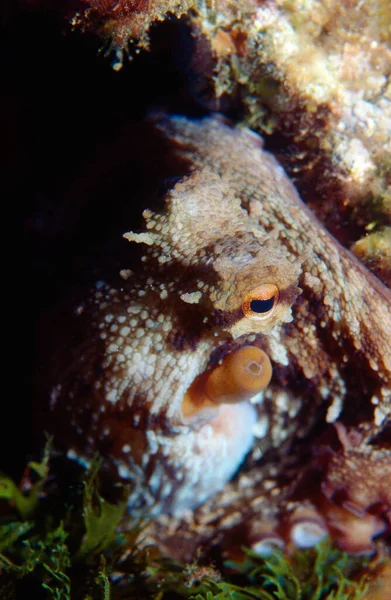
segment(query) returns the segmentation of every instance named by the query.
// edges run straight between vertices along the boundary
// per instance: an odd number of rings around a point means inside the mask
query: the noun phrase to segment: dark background
[[[150,110],[163,110],[200,116],[205,111],[188,93],[189,72],[187,63],[192,42],[186,23],[173,20],[153,28],[151,32],[151,50],[126,63],[120,72],[113,71],[107,58],[98,52],[102,43],[93,35],[71,32],[65,17],[48,6],[25,3],[8,2],[3,8],[0,56],[1,179],[2,217],[1,230],[2,320],[2,370],[3,380],[0,421],[0,470],[19,479],[28,459],[39,457],[39,449],[32,431],[33,413],[38,405],[33,401],[35,375],[41,366],[36,344],[45,344],[41,322],[68,293],[74,281],[81,282],[95,267],[93,258],[98,247],[102,251],[112,233],[124,232],[140,222],[139,207],[132,207],[132,186],[140,165],[134,166],[130,157],[137,151],[138,137],[132,133],[132,123],[141,121]],[[133,213],[134,223],[128,222]]]

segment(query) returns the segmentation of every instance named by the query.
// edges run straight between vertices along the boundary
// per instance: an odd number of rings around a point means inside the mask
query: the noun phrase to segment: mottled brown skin
[[[300,284],[303,292],[294,307],[294,322],[282,331],[283,343],[289,354],[289,364],[294,358],[295,378],[301,373],[308,380],[313,380],[327,398],[354,398],[373,416],[373,408],[379,407],[375,419],[379,424],[383,416],[390,415],[391,373],[391,348],[390,344],[391,292],[374,277],[348,252],[341,248],[300,201],[295,190],[271,156],[261,151],[259,138],[239,129],[233,131],[217,121],[194,124],[178,120],[161,125],[171,138],[184,147],[182,151],[192,162],[195,168],[209,164],[219,173],[224,173],[230,186],[241,200],[243,206],[254,220],[260,232],[276,239],[275,246],[287,257],[306,257]],[[355,356],[354,374],[349,371],[349,360]],[[361,382],[360,370],[365,376]]]
[[[256,334],[266,336],[291,318],[291,305],[300,290],[296,287],[301,261],[286,259],[268,245],[224,180],[209,169],[204,169],[177,183],[167,195],[163,214],[145,210],[146,232],[136,234],[129,232],[123,237],[142,245],[141,270],[136,274],[125,270],[115,274],[110,283],[100,281],[77,309],[69,326],[83,339],[82,343],[70,342],[72,355],[70,360],[63,356],[56,357],[56,369],[51,390],[51,412],[48,428],[55,433],[55,442],[68,450],[69,456],[88,462],[98,450],[105,458],[105,468],[130,485],[129,508],[134,512],[139,506],[156,514],[163,512],[177,513],[200,504],[210,495],[220,490],[235,472],[252,445],[252,427],[256,419],[255,409],[238,393],[237,402],[223,403],[224,389],[212,403],[203,402],[193,410],[182,411],[183,398],[196,377],[212,367],[228,353],[252,342]],[[246,316],[242,306],[249,293],[265,284],[279,291],[275,304],[264,313]]]
[[[277,248],[284,248],[287,256],[306,256],[299,286],[304,290],[293,307],[294,321],[268,339],[268,352],[274,367],[272,386],[265,391],[262,412],[269,420],[269,430],[259,442],[262,451],[278,448],[277,458],[270,451],[260,466],[243,475],[207,506],[197,510],[188,526],[182,522],[179,526],[186,544],[193,548],[190,539],[197,531],[201,539],[215,536],[215,541],[223,539],[226,531],[252,520],[252,529],[261,528],[278,514],[277,523],[285,522],[280,533],[286,535],[291,513],[295,510],[297,497],[315,499],[322,482],[312,482],[309,490],[302,482],[304,461],[292,467],[292,454],[297,446],[292,441],[292,429],[296,441],[305,438],[307,430],[318,424],[310,438],[312,448],[316,448],[316,432],[322,430],[321,423],[339,420],[355,426],[362,436],[360,450],[365,455],[362,485],[370,462],[391,461],[389,425],[391,408],[391,296],[390,291],[374,277],[347,251],[332,238],[300,200],[295,190],[271,156],[262,152],[260,140],[246,131],[232,130],[217,121],[194,124],[181,120],[167,121],[159,125],[179,147],[179,152],[190,159],[195,169],[210,163],[219,173],[228,173],[231,188],[236,192],[261,231],[275,236]],[[385,505],[377,507],[381,519],[389,524],[389,498]],[[359,542],[344,543],[343,537],[341,545],[356,552],[363,549]],[[349,458],[339,451],[338,469],[345,462],[348,469]],[[177,524],[172,524],[172,535],[178,536]],[[221,506],[230,503],[222,519]],[[243,538],[246,543],[254,536],[251,532]],[[382,429],[385,436],[374,437]],[[355,493],[352,485],[352,501]]]
[[[311,487],[297,485],[311,465],[311,453],[320,432],[335,420],[357,428],[362,446],[373,443],[382,461],[391,460],[390,446],[379,434],[387,429],[391,412],[391,292],[332,238],[301,201],[275,158],[262,150],[262,140],[247,130],[233,129],[216,118],[192,122],[183,118],[156,119],[155,127],[181,160],[186,160],[195,175],[181,181],[167,197],[166,212],[161,215],[146,211],[147,233],[126,235],[130,241],[145,244],[144,275],[133,276],[124,269],[122,281],[99,285],[91,297],[79,307],[77,320],[86,340],[74,351],[69,369],[62,366],[52,389],[51,427],[61,445],[71,450],[70,455],[88,461],[97,449],[124,479],[131,479],[136,487],[129,503],[136,507],[144,502],[155,512],[175,512],[191,505],[189,499],[199,492],[197,504],[203,501],[204,489],[198,487],[198,473],[207,473],[205,483],[216,491],[222,486],[222,478],[213,488],[233,449],[221,454],[220,447],[208,442],[197,458],[195,438],[206,423],[186,425],[179,410],[183,396],[194,378],[231,350],[248,342],[261,347],[271,358],[274,378],[257,405],[256,443],[246,465],[250,470],[225,487],[222,492],[182,519],[163,515],[151,527],[150,533],[167,553],[189,557],[200,543],[220,542],[229,545],[231,531],[246,544],[264,522],[275,523],[277,535],[289,540],[290,517],[301,504],[310,502],[321,489],[321,479]],[[280,290],[280,303],[269,319],[253,323],[239,311],[245,293],[260,283],[276,281]],[[204,417],[213,428],[209,440],[216,440],[222,427],[225,441],[242,436],[241,419],[252,425],[250,413],[223,414],[218,425],[213,426],[213,416]],[[297,278],[301,269],[299,284],[303,291],[295,303]],[[387,508],[382,507],[378,519],[387,519]],[[236,469],[232,464],[226,469],[225,480]],[[292,301],[294,320],[289,323]]]

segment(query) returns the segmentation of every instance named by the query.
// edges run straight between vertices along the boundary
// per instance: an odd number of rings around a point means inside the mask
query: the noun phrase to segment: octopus
[[[227,553],[244,543],[261,554],[283,546],[311,547],[329,533],[345,549],[357,553],[373,551],[373,538],[391,531],[391,292],[352,254],[341,246],[304,204],[276,159],[263,149],[262,139],[248,129],[233,126],[218,116],[194,120],[176,116],[153,115],[147,126],[153,133],[153,158],[144,154],[140,160],[172,163],[172,176],[163,182],[167,192],[143,212],[144,229],[125,232],[123,243],[138,253],[138,260],[101,279],[60,319],[64,330],[45,374],[47,393],[39,410],[44,428],[53,434],[55,445],[71,459],[87,466],[97,452],[104,458],[103,471],[109,480],[127,484],[129,514],[152,517],[149,535],[167,555],[190,558],[200,546],[220,545]]]

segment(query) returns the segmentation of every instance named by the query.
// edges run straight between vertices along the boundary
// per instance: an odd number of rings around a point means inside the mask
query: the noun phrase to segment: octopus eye
[[[279,291],[276,285],[272,284],[264,284],[255,288],[248,293],[243,301],[242,308],[245,317],[252,319],[265,319],[271,315],[278,303],[279,297]]]

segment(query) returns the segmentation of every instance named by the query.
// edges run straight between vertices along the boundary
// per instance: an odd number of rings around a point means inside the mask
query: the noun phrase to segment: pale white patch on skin
[[[185,302],[189,304],[195,304],[199,303],[199,302],[202,297],[202,294],[199,290],[198,292],[184,293],[180,295],[180,298]]]
[[[340,396],[336,396],[333,400],[331,404],[328,408],[326,416],[326,422],[328,423],[332,423],[336,421],[340,415],[343,407],[343,402],[341,397]]]

